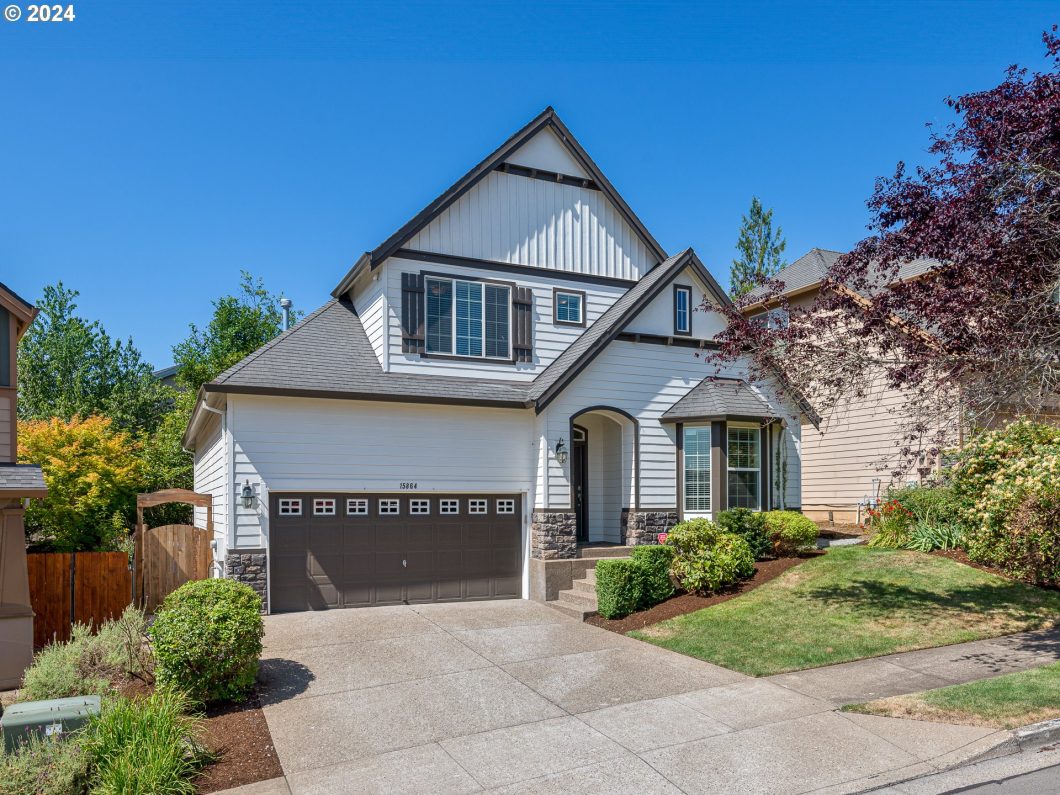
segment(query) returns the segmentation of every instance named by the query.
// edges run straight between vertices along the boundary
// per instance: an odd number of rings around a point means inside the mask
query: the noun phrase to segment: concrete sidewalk
[[[1038,633],[888,657],[758,680],[569,619],[541,604],[512,601],[349,610],[276,616],[266,619],[265,712],[285,777],[239,790],[260,795],[312,792],[496,793],[851,793],[934,772],[988,752],[1008,736],[1007,732],[835,712],[837,705],[994,675],[1060,659],[1060,633]]]

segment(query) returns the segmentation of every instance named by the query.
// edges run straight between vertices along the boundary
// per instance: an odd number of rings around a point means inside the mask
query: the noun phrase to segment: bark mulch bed
[[[219,705],[207,709],[204,728],[206,744],[219,755],[217,761],[204,769],[194,783],[198,792],[208,793],[279,777],[283,774],[261,706],[259,695],[256,691],[244,703]]]
[[[708,596],[685,593],[677,595],[646,610],[636,612],[621,619],[606,619],[598,615],[587,618],[586,623],[622,634],[656,623],[721,603],[754,589],[775,578],[786,571],[824,553],[810,553],[804,556],[756,562],[754,576],[728,590]]]

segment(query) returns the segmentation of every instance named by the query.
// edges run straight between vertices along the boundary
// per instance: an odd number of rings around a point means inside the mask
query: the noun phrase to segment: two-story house
[[[32,662],[33,646],[33,613],[30,603],[25,544],[24,517],[26,499],[46,497],[46,490],[40,466],[17,463],[17,343],[38,313],[34,307],[0,283],[0,690],[19,687],[24,669]]]
[[[668,256],[550,107],[505,142],[374,250],[365,253],[332,290],[332,301],[203,387],[183,442],[195,455],[195,489],[215,495],[216,557],[227,574],[255,584],[273,611],[433,601],[514,598],[553,599],[578,571],[579,551],[587,545],[650,543],[682,517],[713,516],[727,507],[799,507],[799,409],[779,403],[771,386],[748,384],[737,367],[717,379],[698,353],[711,347],[723,316],[700,308],[729,300],[691,249]]]

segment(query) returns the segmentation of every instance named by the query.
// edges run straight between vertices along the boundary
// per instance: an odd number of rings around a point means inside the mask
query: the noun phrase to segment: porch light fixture
[[[243,507],[248,509],[253,507],[254,499],[254,493],[248,479],[246,480],[241,491],[241,498]]]
[[[561,436],[556,443],[555,452],[555,456],[558,463],[562,465],[566,463],[568,456],[564,439]]]

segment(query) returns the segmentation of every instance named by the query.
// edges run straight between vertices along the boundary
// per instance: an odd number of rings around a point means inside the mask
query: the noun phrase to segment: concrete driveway
[[[248,792],[452,793],[493,792],[516,793],[779,793],[856,791],[875,776],[877,784],[934,770],[940,761],[989,745],[995,731],[836,713],[833,703],[771,681],[754,679],[568,619],[548,607],[527,600],[376,608],[270,616],[266,621],[264,675],[268,694],[265,712],[286,779],[254,786]]]

